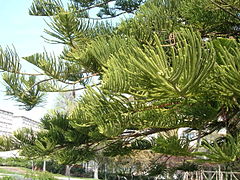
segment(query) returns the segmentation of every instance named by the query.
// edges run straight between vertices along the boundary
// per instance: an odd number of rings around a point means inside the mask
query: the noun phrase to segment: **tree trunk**
[[[88,166],[88,162],[86,162],[84,166],[85,166],[85,171],[88,172],[89,171]]]
[[[45,173],[46,169],[46,160],[44,160],[43,163],[43,170]]]
[[[98,179],[98,170],[99,166],[97,162],[94,161],[94,179]]]
[[[34,171],[34,164],[33,160],[31,161],[32,167],[32,171]]]
[[[107,180],[107,167],[105,163],[104,166],[104,179]]]
[[[198,132],[197,143],[196,150],[199,150],[201,143],[201,137],[202,131],[200,129]]]
[[[66,165],[65,176],[71,176],[71,170],[74,165],[68,166],[70,165]]]

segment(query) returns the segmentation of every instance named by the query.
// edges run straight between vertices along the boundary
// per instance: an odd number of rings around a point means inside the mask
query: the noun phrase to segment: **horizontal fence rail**
[[[240,180],[240,172],[234,172],[216,171],[197,171],[193,172],[184,172],[183,175],[183,180]]]

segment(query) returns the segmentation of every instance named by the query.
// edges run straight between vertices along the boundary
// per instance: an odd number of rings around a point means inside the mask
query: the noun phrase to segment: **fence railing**
[[[153,180],[151,179],[158,180],[197,180],[240,180],[240,172],[230,172],[218,170],[214,171],[207,171],[199,170],[201,171],[187,172],[179,172],[179,171],[173,175],[167,174],[169,175],[162,176],[152,177],[148,177],[147,176],[148,180]],[[131,178],[128,178],[124,176],[117,176],[116,179],[119,180],[133,180],[135,179],[133,175]]]
[[[184,172],[183,175],[183,180],[240,180],[240,172],[234,172],[216,171],[197,171],[193,172]]]

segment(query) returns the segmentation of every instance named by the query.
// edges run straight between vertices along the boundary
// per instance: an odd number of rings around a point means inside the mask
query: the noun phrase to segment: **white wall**
[[[14,116],[14,114],[10,112],[2,110],[0,110],[0,135],[10,135],[15,131],[22,128],[32,128],[33,130],[37,130],[39,129],[39,125],[40,123],[34,120],[27,118],[23,116]]]

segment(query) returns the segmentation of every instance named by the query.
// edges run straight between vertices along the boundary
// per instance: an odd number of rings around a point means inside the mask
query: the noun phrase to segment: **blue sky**
[[[28,8],[31,6],[32,0],[9,0],[1,2],[0,10],[0,46],[4,47],[13,45],[16,49],[20,57],[28,56],[38,52],[43,52],[45,48],[49,52],[53,52],[58,55],[62,50],[62,46],[56,45],[47,44],[42,37],[44,34],[43,30],[48,28],[45,22],[43,17],[39,17],[33,16],[28,15]],[[48,97],[44,107],[34,108],[33,110],[29,111],[20,110],[15,101],[9,100],[9,97],[5,96],[4,91],[5,90],[0,77],[0,109],[1,109],[13,112],[17,115],[23,115],[32,119],[39,120],[49,109],[53,109],[55,102],[56,98],[56,94],[51,94]],[[34,67],[25,62],[23,65],[24,69],[31,72]],[[120,17],[119,16],[114,22],[120,22]],[[93,10],[94,14],[96,12]]]
[[[0,11],[0,46],[5,47],[14,45],[20,57],[27,56],[37,52],[42,52],[45,47],[49,52],[53,51],[57,54],[61,51],[62,47],[45,43],[43,38],[41,38],[41,35],[44,35],[43,29],[47,27],[42,17],[36,17],[28,15],[28,8],[30,7],[32,0],[8,0],[1,2]],[[36,108],[28,112],[23,110],[20,110],[16,102],[10,100],[6,100],[10,98],[4,95],[4,87],[0,78],[0,109],[1,109],[13,112],[17,115],[23,115],[33,119],[38,120],[46,113],[48,109],[53,108],[54,100],[56,95],[51,95],[48,99],[44,107]],[[32,71],[32,67],[26,63],[24,63],[24,69]]]

